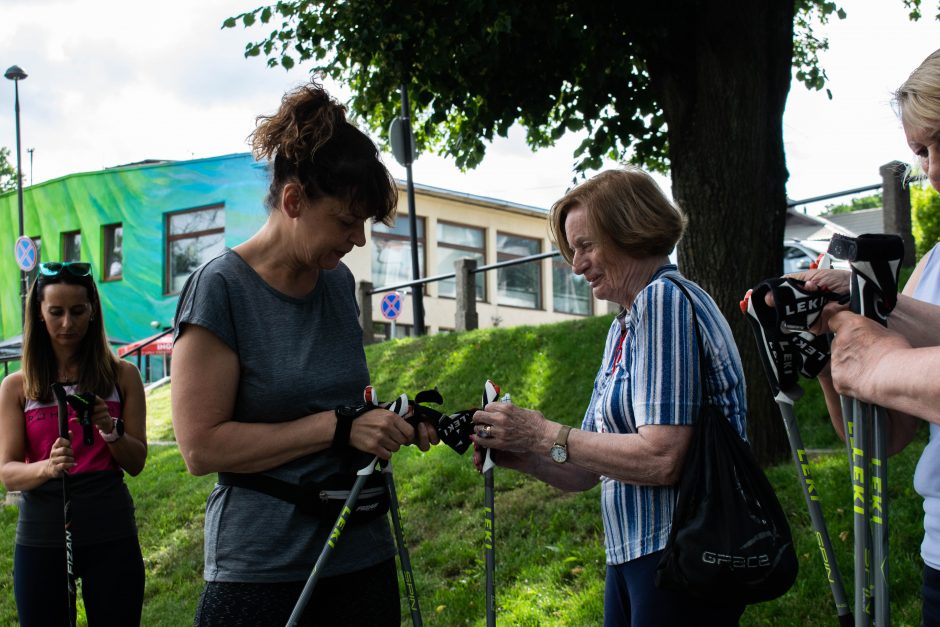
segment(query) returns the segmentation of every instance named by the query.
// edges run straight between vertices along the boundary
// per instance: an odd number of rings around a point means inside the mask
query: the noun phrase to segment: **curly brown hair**
[[[259,160],[266,159],[273,162],[272,180],[265,203],[269,211],[275,208],[284,185],[293,181],[300,182],[309,201],[327,197],[341,198],[346,201],[355,216],[388,223],[393,219],[399,194],[394,179],[382,162],[379,151],[371,139],[347,120],[346,107],[331,97],[317,81],[313,80],[283,95],[280,107],[275,114],[258,116],[256,128],[249,137],[254,157]]]

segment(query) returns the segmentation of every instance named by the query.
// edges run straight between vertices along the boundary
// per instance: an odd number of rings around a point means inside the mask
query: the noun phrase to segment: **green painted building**
[[[234,246],[251,236],[267,217],[262,202],[268,186],[267,165],[255,162],[249,153],[187,161],[171,162],[146,162],[92,172],[73,174],[24,188],[24,234],[38,243],[40,261],[79,260],[91,262],[100,292],[107,330],[113,339],[129,342],[152,335],[155,330],[171,326],[180,289],[191,271],[226,246]],[[0,195],[0,336],[10,338],[21,334],[20,273],[13,248],[19,235],[17,191]]]

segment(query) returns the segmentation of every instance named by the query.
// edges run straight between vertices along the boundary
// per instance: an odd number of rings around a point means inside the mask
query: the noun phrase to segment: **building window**
[[[372,281],[377,288],[413,281],[412,270],[411,245],[409,219],[407,215],[396,216],[394,225],[390,227],[382,223],[375,223],[372,228]],[[424,218],[416,217],[416,235],[418,250],[420,277],[425,277],[425,239]]]
[[[392,323],[373,322],[373,329],[374,337],[378,338],[382,340],[399,339],[413,336],[413,325],[407,324],[401,324],[396,321],[395,325],[394,338],[392,336]]]
[[[583,276],[574,274],[570,265],[562,257],[553,257],[552,262],[553,292],[553,309],[557,312],[582,315],[590,315],[592,307],[592,294],[589,283],[585,280]]]
[[[38,273],[39,264],[42,262],[42,244],[40,236],[31,237],[31,238],[35,245],[37,253],[36,260],[36,264],[32,270],[27,273],[27,287],[31,286],[35,280]]]
[[[461,258],[471,258],[476,260],[478,267],[484,265],[485,255],[485,229],[437,221],[437,232],[438,260],[436,274],[443,274],[454,273],[455,261]],[[438,281],[438,296],[455,297],[456,283],[454,279]],[[485,301],[485,277],[483,272],[475,273],[476,291],[476,297],[478,301]]]
[[[497,273],[498,291],[498,304],[536,309],[540,308],[541,280],[541,261],[532,261],[516,265],[498,269]],[[540,250],[540,240],[519,236],[497,233],[497,261],[502,262],[538,254]]]
[[[165,282],[167,295],[180,292],[190,274],[204,263],[221,253],[224,248],[224,235],[225,219],[224,204],[216,205],[166,214],[166,231],[167,235],[165,267],[166,271]]]
[[[123,228],[121,223],[102,226],[102,243],[103,247],[102,264],[102,280],[107,281],[121,280],[123,273]]]
[[[74,231],[62,233],[62,248],[61,261],[81,261],[81,231]]]

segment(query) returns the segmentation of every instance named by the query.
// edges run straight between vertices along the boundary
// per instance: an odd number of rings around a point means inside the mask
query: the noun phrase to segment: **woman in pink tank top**
[[[136,475],[143,471],[147,453],[144,391],[139,373],[131,363],[116,358],[107,342],[98,294],[89,263],[73,262],[43,263],[27,297],[24,323],[22,369],[6,377],[0,385],[0,478],[7,490],[22,492],[14,558],[14,590],[21,625],[74,624],[74,605],[66,588],[67,555],[71,556],[73,577],[80,580],[89,625],[139,625],[143,598],[144,573],[131,496],[123,479],[124,472]],[[69,407],[67,439],[59,436],[58,411],[51,384],[60,383],[79,408],[79,397],[86,401],[91,424],[81,424],[75,410]],[[63,484],[68,487],[70,525],[65,524]]]

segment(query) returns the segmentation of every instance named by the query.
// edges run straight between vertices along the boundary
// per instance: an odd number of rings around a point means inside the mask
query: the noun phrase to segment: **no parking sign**
[[[15,254],[18,267],[25,272],[30,272],[36,267],[38,260],[38,251],[35,242],[30,238],[26,236],[21,236],[16,240],[15,247]]]
[[[395,320],[400,316],[403,302],[402,299],[402,294],[396,291],[386,294],[382,299],[380,307],[383,317],[389,320]]]

